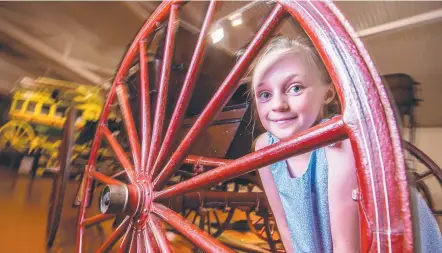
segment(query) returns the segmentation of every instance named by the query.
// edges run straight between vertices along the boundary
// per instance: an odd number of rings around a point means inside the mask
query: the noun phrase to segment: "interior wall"
[[[420,149],[433,160],[442,168],[442,127],[438,127],[436,128],[416,128],[416,134],[415,145]],[[433,175],[423,180],[429,186],[435,206],[437,210],[442,210],[442,187]],[[417,161],[414,161],[415,167],[419,173],[427,171],[426,167]],[[439,226],[442,230],[442,218],[440,215],[438,218]],[[404,138],[407,138],[407,132],[409,131],[404,131]]]

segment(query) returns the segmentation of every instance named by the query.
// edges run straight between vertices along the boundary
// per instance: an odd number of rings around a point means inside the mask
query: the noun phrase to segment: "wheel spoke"
[[[113,136],[109,129],[105,126],[101,126],[101,129],[108,142],[111,146],[117,158],[123,167],[127,174],[130,183],[131,183],[135,182],[135,178],[133,166],[130,161],[127,157],[123,149],[118,142]]]
[[[114,245],[121,237],[129,224],[129,216],[127,216],[123,221],[112,233],[109,237],[103,244],[97,252],[98,253],[105,252],[109,252],[110,250]]]
[[[216,167],[222,166],[227,164],[233,161],[234,160],[225,159],[213,158],[200,156],[190,155],[186,157],[184,161],[185,164],[196,164],[205,166]]]
[[[123,238],[118,252],[120,253],[124,253],[128,252],[128,248],[132,238],[133,232],[132,228],[130,225],[126,230],[126,231]]]
[[[128,94],[127,89],[123,83],[119,83],[116,89],[121,111],[125,124],[129,141],[131,148],[136,173],[140,173],[140,145],[138,139],[137,131],[136,130],[134,121],[130,107],[128,99]]]
[[[429,176],[434,174],[433,173],[432,171],[428,171],[426,172],[418,175],[415,180],[416,183],[423,180]]]
[[[140,69],[141,83],[140,87],[141,103],[141,136],[142,140],[141,155],[141,171],[143,174],[147,164],[147,160],[149,152],[151,133],[151,116],[149,88],[148,69],[146,55],[146,41],[144,40],[139,43],[140,59]]]
[[[159,86],[159,90],[157,98],[154,121],[151,144],[150,149],[147,167],[150,171],[154,161],[157,156],[161,141],[165,116],[167,103],[167,97],[169,84],[171,65],[172,66],[175,37],[177,29],[176,29],[178,24],[177,20],[178,12],[178,5],[174,4],[171,8],[169,17],[168,26],[164,51],[164,55],[162,64],[160,82]]]
[[[161,199],[165,199],[201,188],[211,186],[223,181],[228,180],[256,169],[258,169],[289,157],[301,154],[328,144],[345,139],[347,136],[345,126],[341,116],[339,116],[298,134],[290,139],[284,140],[238,159],[227,165],[211,170],[185,181],[172,186],[166,189],[156,193],[156,198]]]
[[[260,49],[265,43],[279,23],[282,17],[285,12],[283,8],[278,4],[267,19],[250,44],[244,54],[236,64],[221,86],[210,101],[208,105],[184,138],[183,140],[166,165],[155,180],[155,189],[158,190],[166,183],[168,179],[181,164],[191,147],[197,140],[197,139],[206,129],[214,118],[221,110],[235,91],[240,79],[245,72],[247,67],[253,59],[258,53]]]
[[[92,177],[101,182],[105,184],[118,185],[122,185],[124,184],[120,181],[96,171],[92,171],[88,174]]]
[[[148,235],[148,231],[152,230],[148,224],[147,227],[146,227],[140,231],[137,231],[137,250],[134,252],[147,253],[152,253],[156,252],[155,249],[154,244],[156,244],[156,241]]]
[[[82,224],[85,227],[89,227],[93,225],[97,224],[110,219],[114,218],[116,216],[113,214],[99,214],[89,218],[85,219]]]
[[[210,27],[216,9],[217,1],[212,0],[210,4],[202,26],[198,40],[189,67],[188,71],[184,80],[183,86],[169,124],[168,131],[153,167],[151,175],[155,174],[163,163],[165,158],[170,154],[172,145],[175,139],[182,122],[195,86],[197,76],[199,72],[199,68],[202,64],[204,54],[206,45],[206,37]]]
[[[171,210],[160,204],[156,203],[153,206],[153,212],[166,222],[173,227],[184,236],[206,252],[212,253],[227,252],[235,252],[230,249],[206,233],[207,232],[202,231],[182,217]]]
[[[169,242],[166,237],[165,235],[165,231],[162,226],[160,222],[157,217],[152,216],[150,222],[149,220],[150,226],[157,242],[162,253],[172,253],[172,249],[169,246]]]

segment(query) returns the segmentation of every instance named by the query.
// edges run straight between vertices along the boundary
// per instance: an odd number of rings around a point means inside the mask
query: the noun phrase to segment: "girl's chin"
[[[286,139],[292,137],[298,133],[299,132],[295,129],[275,129],[275,130],[271,132],[271,133],[279,139],[281,140]]]

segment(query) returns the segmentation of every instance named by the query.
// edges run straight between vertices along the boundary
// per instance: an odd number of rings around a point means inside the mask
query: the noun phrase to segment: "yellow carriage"
[[[0,129],[0,152],[15,151],[27,156],[34,156],[34,167],[39,166],[33,169],[40,175],[46,171],[56,170],[58,153],[62,135],[62,131],[66,118],[68,108],[75,106],[76,112],[74,124],[75,130],[75,144],[73,150],[73,159],[87,157],[90,147],[89,143],[92,138],[96,123],[100,117],[104,101],[103,91],[99,87],[41,77],[36,79],[24,78],[20,81],[18,86],[13,92],[11,107],[8,114],[9,120]],[[99,152],[106,156],[106,148]]]

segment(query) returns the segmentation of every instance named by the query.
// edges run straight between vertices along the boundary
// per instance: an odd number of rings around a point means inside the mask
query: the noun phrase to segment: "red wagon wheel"
[[[400,136],[392,108],[380,79],[366,51],[352,28],[332,3],[317,1],[312,2],[302,1],[297,2],[285,1],[276,4],[243,54],[175,151],[171,148],[190,99],[206,43],[206,36],[216,8],[216,1],[210,3],[187,75],[164,139],[162,131],[165,114],[166,100],[179,6],[181,2],[166,1],[160,4],[136,36],[120,66],[102,113],[86,172],[87,179],[84,187],[88,189],[94,179],[107,184],[100,200],[102,214],[86,218],[86,207],[90,192],[86,190],[81,203],[77,235],[77,252],[82,252],[85,227],[108,219],[115,213],[126,213],[126,217],[96,252],[107,252],[121,239],[120,252],[172,252],[160,220],[167,222],[184,236],[206,252],[234,252],[159,202],[175,196],[210,186],[295,155],[348,138],[351,142],[356,158],[359,189],[359,204],[361,228],[361,252],[413,252],[413,238],[408,187]],[[343,114],[286,140],[247,155],[229,163],[167,188],[163,187],[174,171],[179,168],[192,146],[232,95],[246,69],[287,13],[294,17],[301,25],[315,44],[336,86],[343,109]],[[146,62],[146,42],[155,30],[169,16],[161,77],[152,129]],[[99,146],[103,136],[111,145],[127,174],[128,180],[127,184],[97,172],[95,166]],[[140,59],[141,87],[140,141],[137,133],[128,100],[124,79],[137,55]],[[132,160],[127,157],[106,126],[110,105],[117,95],[128,135],[132,153]]]

